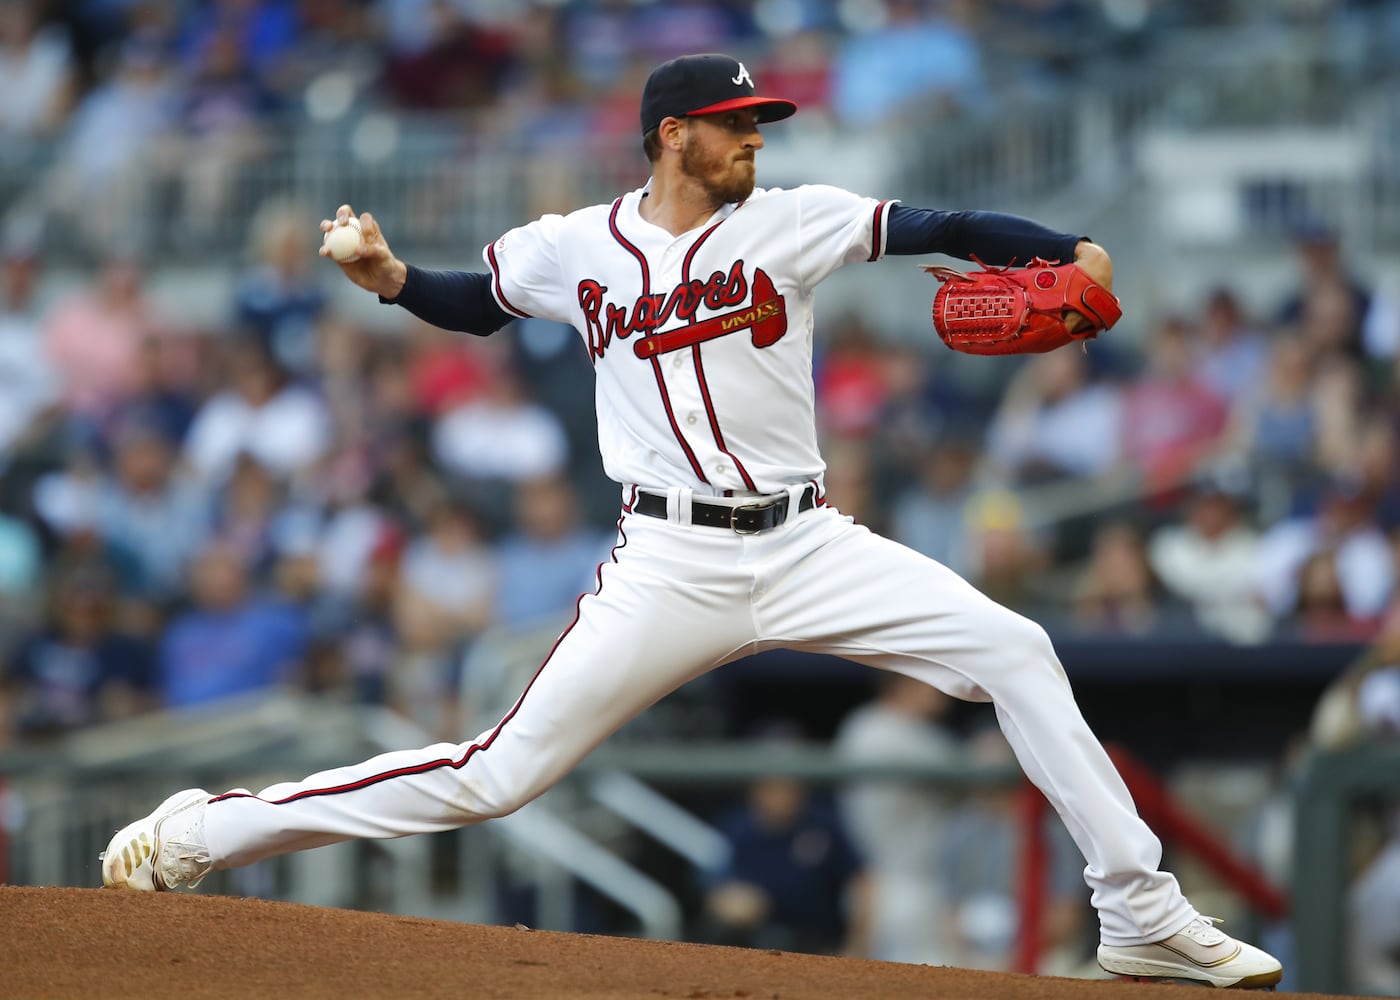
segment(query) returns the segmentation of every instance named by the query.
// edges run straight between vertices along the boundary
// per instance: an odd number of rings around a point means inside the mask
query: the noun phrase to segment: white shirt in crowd
[[[187,437],[184,454],[201,479],[212,482],[223,482],[232,471],[240,454],[247,453],[276,476],[284,478],[309,466],[327,451],[331,442],[331,425],[324,406],[315,394],[302,387],[289,384],[265,403],[256,407],[234,392],[223,392],[213,398],[198,412]]]

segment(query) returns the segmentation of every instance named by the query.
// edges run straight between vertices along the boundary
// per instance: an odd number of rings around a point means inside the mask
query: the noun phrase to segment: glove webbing
[[[1000,289],[985,280],[975,281],[965,274],[954,269],[940,266],[933,266],[925,268],[943,280],[966,282],[980,289],[974,294],[962,294],[954,298],[945,298],[943,305],[943,323],[951,330],[955,326],[959,337],[1001,339],[1007,326],[1006,320],[1017,316],[1016,309],[1018,302],[1025,303],[1020,291],[1009,279]]]

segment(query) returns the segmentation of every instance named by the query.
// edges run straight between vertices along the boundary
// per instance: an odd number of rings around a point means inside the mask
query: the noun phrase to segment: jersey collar
[[[685,239],[695,233],[702,232],[732,214],[740,203],[728,203],[722,206],[706,220],[691,230],[677,236],[643,218],[640,213],[640,207],[643,197],[649,194],[652,187],[653,181],[650,177],[643,186],[625,195],[619,216],[619,224],[626,220],[630,232],[652,234],[668,243]]]

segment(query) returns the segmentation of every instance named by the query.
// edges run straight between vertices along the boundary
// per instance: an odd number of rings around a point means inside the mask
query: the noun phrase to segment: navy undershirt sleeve
[[[1024,266],[1035,256],[1059,263],[1073,262],[1076,244],[1087,237],[1058,232],[1032,220],[1010,214],[982,211],[945,212],[896,204],[891,207],[886,220],[887,254],[905,255],[939,253],[966,260],[977,259],[988,265],[1005,266],[1014,262]]]
[[[515,318],[497,304],[491,292],[491,276],[487,274],[445,270],[428,270],[409,264],[404,286],[393,300],[379,296],[381,303],[399,305],[421,319],[440,328],[482,336],[491,334]]]

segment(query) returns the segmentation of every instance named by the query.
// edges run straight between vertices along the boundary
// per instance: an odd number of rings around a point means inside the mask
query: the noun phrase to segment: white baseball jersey
[[[757,188],[744,203],[726,205],[700,227],[678,237],[642,218],[640,206],[651,184],[604,204],[565,215],[550,215],[510,231],[483,250],[498,304],[511,314],[566,322],[581,332],[595,367],[599,445],[606,473],[621,484],[658,488],[683,485],[703,494],[746,491],[775,492],[796,483],[819,480],[824,468],[816,440],[811,364],[814,288],[840,265],[880,258],[889,203],[828,186],[809,185],[790,190]]]

